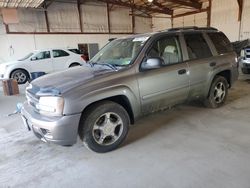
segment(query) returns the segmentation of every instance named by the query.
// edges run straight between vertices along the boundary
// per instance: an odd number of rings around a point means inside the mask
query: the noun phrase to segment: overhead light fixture
[[[150,1],[150,3],[154,1],[152,0],[148,0],[149,3]]]

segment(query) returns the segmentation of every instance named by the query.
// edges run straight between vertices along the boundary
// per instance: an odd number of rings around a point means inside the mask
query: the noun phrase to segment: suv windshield
[[[120,39],[114,40],[109,43],[101,50],[91,59],[91,63],[105,64],[109,64],[117,66],[125,66],[131,64],[131,62],[138,54],[142,48],[144,44],[149,38],[149,36],[141,36],[139,37],[132,38]]]
[[[22,58],[17,61],[23,61],[27,59],[33,55],[33,53],[29,53],[29,54]]]

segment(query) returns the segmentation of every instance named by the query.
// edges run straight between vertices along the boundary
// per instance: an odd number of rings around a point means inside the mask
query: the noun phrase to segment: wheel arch
[[[14,69],[10,71],[9,76],[10,79],[12,74],[12,73],[17,70],[21,70],[25,72],[27,75],[29,80],[30,78],[30,74],[26,69],[22,68],[14,68]]]
[[[80,66],[81,64],[78,62],[73,62],[69,64],[69,68],[73,66],[72,65]]]
[[[227,81],[229,85],[228,86],[230,89],[231,85],[231,71],[229,70],[225,70],[223,71],[222,71],[216,74],[214,77],[215,79],[215,76],[220,76],[224,77]]]
[[[204,96],[208,97],[210,90],[211,86],[213,82],[216,77],[217,76],[221,76],[225,78],[227,80],[228,84],[228,88],[232,87],[231,86],[231,71],[229,70],[222,70],[224,71],[220,71],[214,74],[214,75],[210,81],[207,88],[206,93],[206,95]]]
[[[135,118],[134,120],[134,115],[131,104],[128,98],[126,97],[128,96],[122,95],[117,95],[115,96],[107,97],[96,101],[89,104],[84,108],[82,112],[82,117],[85,113],[91,106],[104,101],[111,101],[120,105],[126,110],[129,116],[131,124],[134,124]]]

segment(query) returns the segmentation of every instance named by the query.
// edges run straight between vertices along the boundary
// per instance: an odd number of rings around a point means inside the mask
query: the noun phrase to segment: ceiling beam
[[[199,2],[194,0],[187,1],[181,0],[167,0],[168,2],[172,2],[172,3],[181,5],[194,8],[197,9],[201,9],[202,7],[202,3]]]
[[[156,0],[153,0],[152,4],[156,6],[162,10],[165,11],[172,11],[170,9],[160,3]]]
[[[239,8],[238,21],[241,21],[242,17],[243,4],[243,0],[237,0]]]
[[[141,11],[149,11],[149,12],[165,14],[171,15],[173,14],[173,10],[169,9],[165,9],[163,10],[158,8],[154,8],[150,6],[140,5],[136,5],[135,3],[131,3],[131,1],[112,0],[99,0],[97,1],[107,2],[114,5],[122,6],[134,9]]]

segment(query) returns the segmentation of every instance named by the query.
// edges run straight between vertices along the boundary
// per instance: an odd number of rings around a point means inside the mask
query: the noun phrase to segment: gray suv
[[[191,27],[189,28],[178,28],[160,32],[132,36],[114,40],[109,43],[97,53],[95,57],[91,59],[88,66],[71,68],[69,70],[45,76],[34,80],[26,89],[27,100],[24,104],[21,112],[24,122],[28,129],[33,131],[38,138],[45,142],[51,142],[62,145],[72,145],[76,142],[78,134],[85,146],[96,152],[107,152],[115,149],[125,140],[130,124],[134,124],[137,119],[147,114],[171,107],[189,100],[201,99],[207,107],[216,108],[224,104],[230,87],[238,77],[237,58],[227,37],[221,32],[214,28],[205,28]]]

